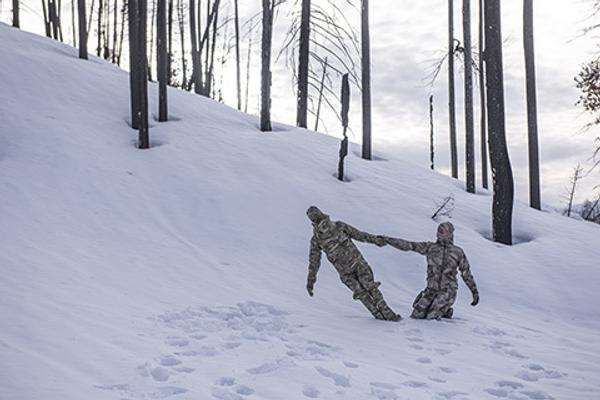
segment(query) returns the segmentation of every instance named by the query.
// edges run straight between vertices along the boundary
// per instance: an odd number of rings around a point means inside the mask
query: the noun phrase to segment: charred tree
[[[166,0],[158,0],[157,5],[157,77],[159,84],[159,122],[163,122],[168,120],[167,95],[167,86],[169,82],[167,42],[167,17]]]
[[[86,15],[85,0],[78,0],[78,16],[79,38],[79,59],[88,59],[87,42],[86,19]]]
[[[533,21],[533,0],[524,0],[523,22],[524,30],[524,50],[526,74],[527,109],[528,131],[529,174],[529,188],[530,206],[535,209],[541,210],[540,176],[538,140],[537,107],[536,81],[534,46]]]
[[[297,126],[300,127],[307,128],[308,100],[308,79],[309,75],[310,37],[310,24],[311,0],[302,0],[299,47],[298,70],[297,108]]]
[[[514,187],[513,176],[506,142],[503,67],[500,0],[485,0],[485,22],[486,30],[485,34],[486,46],[486,76],[487,98],[489,149],[493,181],[492,230],[493,240],[508,245],[512,244],[512,218],[514,198]]]
[[[344,74],[342,79],[341,98],[341,118],[343,129],[343,140],[341,141],[339,153],[338,174],[338,178],[340,181],[344,181],[344,160],[348,153],[348,140],[347,131],[349,123],[349,119],[348,117],[349,111],[350,97],[349,74]]]
[[[236,60],[236,73],[237,95],[237,109],[240,110],[242,109],[241,79],[241,69],[240,46],[240,36],[239,17],[239,13],[238,0],[234,0],[234,18],[235,38]]]
[[[137,77],[139,84],[139,99],[140,103],[139,118],[139,133],[138,146],[141,150],[150,148],[149,133],[148,108],[148,96],[147,92],[148,74],[147,47],[146,43],[147,37],[147,5],[146,0],[137,0],[138,9],[137,16],[137,24],[138,31],[137,38],[138,42],[137,46],[137,55],[136,60],[138,72]]]
[[[480,108],[480,142],[481,164],[482,184],[483,188],[488,189],[488,183],[487,136],[487,131],[486,120],[487,118],[485,100],[486,102],[485,86],[484,39],[484,0],[479,0],[479,37],[478,41],[479,49],[479,86]]]
[[[434,160],[434,131],[433,114],[434,108],[433,104],[434,96],[430,94],[429,101],[429,109],[430,131],[430,169],[433,170],[435,169]]]
[[[361,25],[361,34],[362,88],[362,159],[372,160],[372,139],[371,130],[372,126],[371,115],[371,85],[370,62],[370,44],[369,21],[369,0],[362,0]]]
[[[128,0],[128,7],[127,11],[128,15],[129,45],[130,84],[130,97],[131,119],[131,128],[138,130],[140,126],[139,122],[140,104],[140,92],[138,76],[139,70],[137,60],[138,47],[137,6],[138,0]]]
[[[272,131],[270,110],[271,104],[271,72],[270,68],[271,60],[272,40],[273,6],[271,0],[262,0],[262,31],[261,54],[261,100],[260,123],[261,131]]]
[[[475,193],[475,159],[474,138],[473,93],[472,55],[471,48],[471,13],[470,0],[463,0],[463,31],[464,53],[464,95],[465,117],[465,143],[466,147],[465,151],[466,163],[466,190],[470,193]]]
[[[458,156],[456,130],[455,82],[454,61],[455,48],[454,37],[454,7],[453,0],[448,0],[448,94],[449,98],[448,102],[449,110],[449,126],[450,144],[451,166],[451,174],[453,178],[458,178]]]
[[[19,15],[20,7],[19,0],[12,0],[12,26],[18,28],[20,28],[20,13]]]
[[[202,91],[202,86],[200,80],[200,55],[198,49],[198,35],[196,25],[196,9],[195,0],[189,0],[189,19],[191,44],[192,62],[192,81],[194,85],[195,93],[200,94]]]

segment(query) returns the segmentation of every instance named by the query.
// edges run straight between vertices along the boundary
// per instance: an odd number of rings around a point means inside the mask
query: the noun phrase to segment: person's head
[[[437,229],[437,238],[438,242],[443,243],[453,243],[454,237],[454,227],[452,223],[448,222],[444,222],[439,225]]]
[[[310,206],[307,210],[306,214],[313,224],[316,224],[329,216],[325,214],[320,210],[320,209],[315,206]]]

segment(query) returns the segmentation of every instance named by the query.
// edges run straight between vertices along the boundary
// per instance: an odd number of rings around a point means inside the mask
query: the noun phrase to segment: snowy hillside
[[[185,399],[488,399],[600,399],[600,227],[515,205],[515,233],[521,243],[509,248],[489,241],[490,194],[467,195],[460,182],[402,161],[402,154],[378,153],[379,161],[367,162],[350,153],[347,167],[352,181],[344,184],[333,179],[339,140],[279,124],[271,134],[259,133],[257,119],[195,95],[170,90],[171,122],[151,124],[152,150],[135,149],[136,132],[128,128],[128,74],[99,60],[78,61],[75,49],[0,24],[0,366],[0,399],[22,400]],[[339,280],[334,270],[324,259],[313,299],[305,293],[310,226],[304,212],[311,203],[363,230],[418,240],[433,240],[436,224],[430,217],[435,203],[452,192],[456,198],[454,217],[457,242],[468,254],[481,294],[480,306],[469,307],[470,295],[461,282],[453,321],[417,321],[408,318],[413,298],[425,284],[424,257],[361,244],[390,305],[406,318],[400,322],[374,321]],[[153,112],[157,86],[149,85]]]

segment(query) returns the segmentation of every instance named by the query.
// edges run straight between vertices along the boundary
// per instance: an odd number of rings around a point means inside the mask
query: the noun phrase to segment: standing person
[[[412,242],[397,238],[385,238],[387,244],[404,251],[414,251],[427,257],[427,287],[419,293],[414,302],[411,318],[422,319],[432,319],[451,318],[453,314],[453,307],[458,289],[457,274],[459,270],[463,280],[471,292],[473,297],[472,306],[478,305],[479,299],[478,289],[470,270],[470,266],[464,251],[454,244],[454,227],[452,223],[446,222],[438,225],[436,242]]]
[[[307,292],[312,296],[321,260],[321,252],[325,252],[327,258],[338,272],[341,280],[353,293],[353,298],[361,301],[376,319],[395,321],[401,320],[401,316],[395,313],[386,303],[378,287],[380,283],[375,281],[372,270],[352,240],[370,243],[382,246],[386,244],[384,238],[363,232],[341,221],[331,221],[329,217],[316,207],[312,205],[307,211],[307,215],[313,226],[313,235],[310,242],[310,251],[307,284]]]

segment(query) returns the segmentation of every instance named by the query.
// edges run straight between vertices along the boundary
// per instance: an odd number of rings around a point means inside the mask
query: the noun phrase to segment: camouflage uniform
[[[376,319],[397,320],[402,318],[391,310],[385,301],[378,287],[380,283],[375,281],[372,270],[354,243],[352,239],[382,246],[386,244],[383,238],[360,231],[349,225],[339,221],[332,221],[316,207],[310,207],[306,213],[313,224],[313,235],[310,242],[309,268],[307,282],[307,289],[311,296],[321,260],[321,251],[325,252],[327,258],[338,272],[341,280],[353,293],[353,298],[361,301]]]
[[[386,242],[396,248],[405,251],[415,251],[427,257],[427,286],[416,298],[413,304],[412,318],[423,319],[430,319],[451,318],[453,313],[452,306],[456,298],[458,284],[456,275],[459,270],[463,280],[473,295],[473,306],[477,304],[479,299],[478,290],[474,279],[471,273],[469,263],[463,250],[453,244],[453,234],[454,228],[451,223],[447,222],[438,226],[438,238],[436,242],[412,242],[396,238],[386,238]]]

